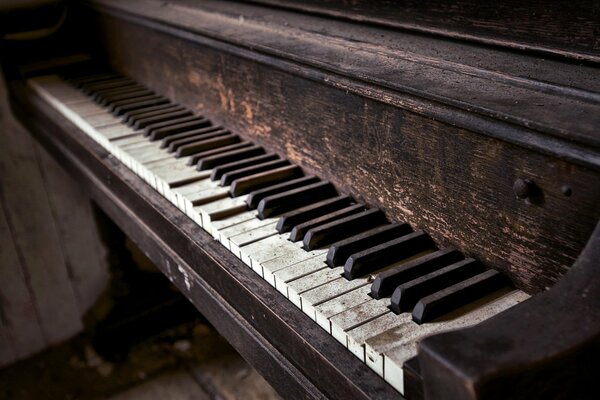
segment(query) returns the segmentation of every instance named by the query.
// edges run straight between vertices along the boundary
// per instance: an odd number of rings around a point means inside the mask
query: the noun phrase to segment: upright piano
[[[592,1],[503,1],[485,4],[472,0],[397,1],[287,0],[280,1],[92,0],[79,2],[45,2],[39,7],[2,15],[2,64],[15,114],[88,193],[235,348],[286,398],[529,399],[597,399],[600,389],[600,228],[596,227],[600,213],[600,4]]]

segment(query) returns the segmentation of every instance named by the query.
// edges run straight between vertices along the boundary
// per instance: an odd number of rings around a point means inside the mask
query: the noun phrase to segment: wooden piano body
[[[394,398],[400,395],[353,356],[195,224],[58,113],[23,83],[23,79],[83,56],[103,60],[115,70],[237,132],[335,184],[340,191],[384,210],[390,221],[403,221],[430,234],[440,246],[450,245],[508,275],[517,287],[533,296],[529,300],[477,326],[422,340],[417,361],[405,370],[406,398],[465,398],[592,398],[600,372],[593,364],[600,352],[600,276],[594,271],[600,259],[600,231],[594,229],[600,215],[600,94],[598,36],[600,10],[592,1],[518,4],[509,0],[493,7],[469,1],[434,2],[426,7],[413,2],[390,3],[289,1],[223,2],[98,0],[70,6],[64,27],[53,36],[31,44],[6,45],[3,66],[11,84],[14,110],[21,120],[102,207],[216,327],[277,389],[288,398]]]

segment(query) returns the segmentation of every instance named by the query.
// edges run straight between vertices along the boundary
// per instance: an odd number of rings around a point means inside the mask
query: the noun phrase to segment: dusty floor
[[[92,348],[87,337],[81,336],[26,360],[4,369],[0,369],[0,399],[12,400],[81,399],[140,400],[159,399],[278,399],[277,394],[212,328],[201,322],[190,322],[134,345],[125,361],[114,363],[106,362]]]

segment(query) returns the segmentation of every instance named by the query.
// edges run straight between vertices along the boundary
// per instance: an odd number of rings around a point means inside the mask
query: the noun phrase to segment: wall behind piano
[[[0,367],[33,354],[47,347],[65,340],[83,331],[83,317],[104,290],[108,281],[108,268],[103,247],[97,234],[90,201],[67,174],[11,115],[7,102],[5,84],[0,79]]]

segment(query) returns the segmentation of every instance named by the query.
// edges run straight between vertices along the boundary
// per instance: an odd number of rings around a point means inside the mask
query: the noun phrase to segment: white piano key
[[[293,243],[287,240],[287,235],[280,235],[274,230],[275,235],[269,237],[254,243],[249,244],[243,247],[242,251],[249,259],[253,269],[262,276],[262,263],[268,260],[280,257],[284,255],[301,251],[304,251],[298,243]],[[277,221],[277,218],[272,219]]]
[[[370,285],[365,285],[322,303],[314,307],[315,317],[316,322],[331,335],[331,325],[330,318],[347,310],[371,300],[373,298],[369,296],[370,290]]]
[[[247,206],[244,198],[226,198],[205,205],[197,206],[193,208],[202,215],[203,226],[208,230],[213,220],[224,219],[247,210]]]
[[[288,281],[287,285],[288,297],[292,302],[300,308],[302,308],[301,298],[301,294],[309,290],[332,281],[340,277],[343,272],[343,268],[340,267],[336,268],[331,268],[327,267],[326,269],[319,270],[291,281]],[[324,260],[322,260],[324,264]]]
[[[369,321],[380,316],[391,312],[387,307],[387,302],[373,299],[336,315],[330,318],[331,326],[331,334],[341,343],[345,346],[347,346],[347,331],[348,331]]]
[[[142,131],[138,130],[133,130],[135,129],[123,124],[118,125],[112,125],[110,126],[97,128],[97,131],[102,135],[106,137],[107,139],[112,140],[129,137],[135,135],[142,135]]]
[[[213,236],[216,239],[220,241],[220,230],[252,219],[257,218],[258,214],[256,210],[249,210],[233,216],[221,220],[213,221],[211,225],[211,231],[209,231]]]
[[[419,339],[431,334],[454,329],[468,327],[483,321],[515,305],[528,298],[528,294],[514,290],[499,297],[494,294],[462,308],[445,318],[419,325],[413,322],[410,317],[406,317],[409,321],[405,323],[401,323],[394,327],[370,338],[365,341],[365,360],[368,366],[381,376],[385,378],[384,358],[393,348],[406,345],[411,343],[415,352],[410,354],[416,354],[416,345]],[[402,361],[401,366],[406,359],[401,359],[397,353],[394,359],[396,363]]]
[[[258,220],[256,210],[248,210],[245,202],[246,196],[228,198],[229,188],[209,179],[211,171],[198,171],[187,163],[189,157],[177,159],[174,154],[160,148],[160,141],[152,142],[142,134],[142,130],[135,130],[123,123],[123,117],[117,117],[56,75],[29,79],[28,84],[56,109],[133,171],[240,258],[267,281],[361,359],[395,388],[402,392],[404,387],[402,366],[406,360],[415,355],[417,342],[425,335],[475,324],[529,297],[522,292],[516,291],[494,299],[477,302],[440,320],[420,325],[413,323],[411,313],[395,315],[387,307],[389,299],[375,300],[369,297],[370,283],[367,277],[348,281],[341,276],[342,268],[331,269],[325,263],[326,249],[303,251],[301,242],[293,243],[287,240],[288,234],[280,235],[275,229],[277,218]]]
[[[329,267],[325,264],[325,260],[323,257],[317,256],[288,266],[280,269],[274,273],[276,289],[288,297],[288,283],[300,278]],[[299,308],[301,306],[298,298]],[[264,263],[263,268],[264,270]]]
[[[322,257],[324,261],[328,249],[318,249],[307,252],[305,251],[287,253],[279,257],[261,262],[261,265],[263,273],[263,278],[273,286],[276,286],[274,273],[284,268],[315,257]],[[298,246],[302,246],[302,243],[298,241]]]
[[[398,315],[392,312],[390,312],[352,329],[347,332],[347,346],[349,350],[361,360],[365,362],[365,341],[370,338],[399,325],[413,322],[411,313],[405,313]],[[383,301],[390,302],[387,298]]]
[[[100,114],[104,114],[107,112],[106,108],[100,106],[94,102],[88,99],[88,101],[82,101],[68,105],[71,110],[76,113],[82,117],[86,117],[86,119],[94,115]]]
[[[270,224],[266,225],[229,237],[230,248],[231,252],[235,254],[250,267],[250,260],[245,256],[241,247],[248,244],[258,241],[262,239],[276,234],[275,226],[277,221],[272,221]]]
[[[113,115],[108,111],[104,111],[103,113],[99,113],[85,117],[87,123],[96,129],[100,127],[104,127],[114,125],[122,125],[121,119]]]
[[[92,101],[85,94],[69,84],[56,75],[49,75],[47,76],[33,78],[28,81],[30,85],[35,87],[39,92],[44,92],[59,101],[63,104],[67,105],[72,103],[76,103],[84,101]]]
[[[187,199],[195,205],[200,205],[208,203],[229,197],[229,189],[225,187],[217,187],[213,188],[206,189],[200,192],[197,192],[188,196],[187,195]]]
[[[322,303],[335,298],[350,291],[369,284],[369,280],[366,278],[362,278],[354,279],[350,281],[343,277],[339,277],[339,278],[320,286],[300,294],[302,306],[302,310],[312,319],[316,321],[316,314],[315,307]]]

